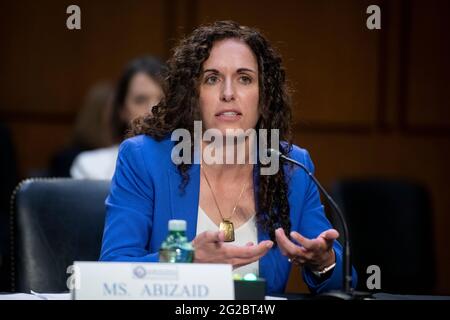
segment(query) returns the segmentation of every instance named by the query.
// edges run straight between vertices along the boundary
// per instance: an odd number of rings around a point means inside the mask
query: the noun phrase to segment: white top
[[[76,179],[102,179],[111,180],[113,176],[115,169],[118,153],[118,146],[116,145],[111,147],[82,152],[75,159],[70,170],[71,176]]]
[[[256,215],[254,215],[242,225],[235,229],[235,241],[225,243],[226,245],[231,244],[231,245],[244,246],[249,242],[258,243],[256,221]],[[197,229],[196,233],[197,235],[205,231],[216,231],[220,229],[203,210],[199,205],[198,212]],[[238,274],[244,276],[248,273],[252,273],[259,277],[259,260],[252,263],[235,269],[233,271],[234,274]]]

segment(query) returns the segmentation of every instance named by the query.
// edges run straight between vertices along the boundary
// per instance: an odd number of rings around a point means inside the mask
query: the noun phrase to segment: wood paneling
[[[34,122],[10,121],[8,125],[12,134],[14,144],[17,157],[17,164],[22,177],[28,176],[33,173],[47,168],[52,155],[61,148],[68,143],[71,132],[71,127],[65,124],[53,124]]]
[[[2,2],[0,25],[2,45],[0,52],[0,100],[2,113],[50,112],[57,115],[75,115],[88,88],[98,81],[116,79],[126,62],[139,55],[152,54],[161,57],[165,57],[165,31],[162,27],[164,18],[163,1],[118,1],[113,3],[109,1],[81,1],[77,2],[81,9],[81,30],[67,30],[66,25],[66,7],[73,3],[69,1],[51,2],[21,1]]]
[[[166,55],[167,31],[164,24],[166,14],[164,1],[90,1],[81,0],[77,2],[81,9],[81,30],[67,30],[66,25],[66,7],[73,3],[69,1],[37,1],[21,0],[0,2],[0,37],[1,41],[0,60],[0,120],[9,124],[15,136],[21,176],[25,176],[32,170],[45,167],[53,154],[67,143],[73,122],[90,87],[101,81],[115,81],[128,61],[143,54],[151,54],[164,59]],[[47,140],[43,139],[48,133]]]
[[[219,6],[214,2],[202,0],[199,3],[199,21],[203,23],[224,19],[231,19],[250,26],[254,26],[262,30],[282,54],[292,88],[295,92],[294,99],[294,111],[296,121],[306,126],[327,125],[361,126],[370,127],[374,125],[376,118],[376,113],[378,82],[378,48],[381,34],[366,29],[366,9],[369,2],[361,1],[288,1],[281,4],[275,1],[226,1]],[[369,4],[377,4],[376,0]]]
[[[409,49],[407,82],[408,84],[406,118],[407,124],[412,127],[441,128],[450,129],[450,100],[448,96],[450,89],[450,39],[448,17],[442,12],[450,12],[450,1],[436,1],[428,2],[415,0],[411,1],[409,33]]]

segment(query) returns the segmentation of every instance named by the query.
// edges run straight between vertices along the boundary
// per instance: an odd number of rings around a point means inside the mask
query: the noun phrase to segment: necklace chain
[[[202,171],[208,186],[210,190],[217,208],[222,219],[222,221],[230,221],[235,212],[239,202],[248,183],[248,181],[245,183],[235,204],[231,214],[229,217],[230,218],[225,219],[220,209],[219,205],[210,183],[208,179],[205,171],[203,168],[203,166],[201,166],[201,171]]]

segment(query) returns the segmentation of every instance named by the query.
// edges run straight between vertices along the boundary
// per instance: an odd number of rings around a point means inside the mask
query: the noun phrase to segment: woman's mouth
[[[220,112],[215,115],[219,120],[226,121],[236,121],[242,118],[242,113],[239,112],[234,110],[226,110],[221,112]]]

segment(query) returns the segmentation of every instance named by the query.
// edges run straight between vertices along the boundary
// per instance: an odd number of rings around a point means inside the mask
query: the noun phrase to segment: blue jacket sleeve
[[[115,173],[112,179],[110,193],[106,200],[106,215],[102,246],[100,261],[124,261],[147,262],[155,262],[159,260],[159,254],[149,252],[149,243],[151,235],[152,226],[153,204],[153,183],[145,165],[145,161],[143,157],[139,140],[132,139],[126,140],[120,145]]]
[[[307,185],[302,213],[302,218],[300,222],[300,233],[308,238],[315,238],[318,236],[324,231],[332,227],[325,215],[323,206],[320,201],[320,196],[318,188],[311,179],[307,176]],[[321,281],[316,278],[308,268],[302,268],[302,272],[303,278],[312,293],[320,293],[332,290],[342,289],[343,280],[342,267],[343,269],[342,256],[342,247],[338,241],[335,241],[333,247],[336,258],[336,265],[329,278],[325,280]],[[314,172],[314,166],[310,157],[307,151],[305,151],[303,160],[309,171]],[[352,266],[352,287],[355,288],[357,281],[357,275],[355,270]]]

